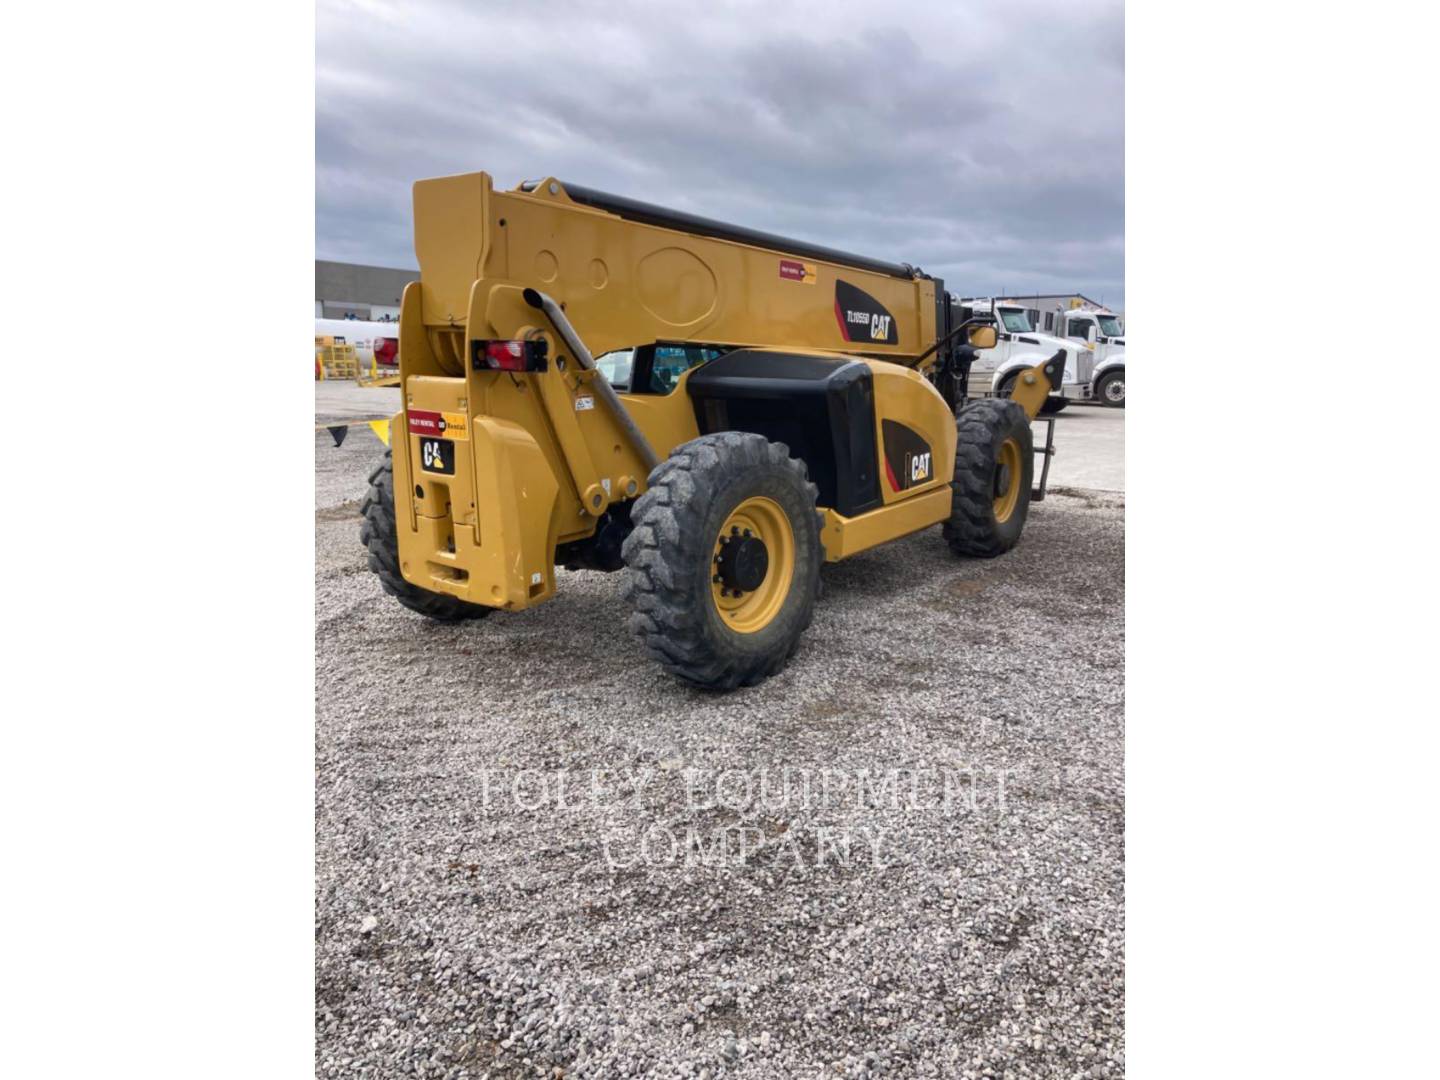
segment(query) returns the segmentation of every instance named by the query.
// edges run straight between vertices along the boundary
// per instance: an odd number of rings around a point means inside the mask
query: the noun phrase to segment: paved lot
[[[423,621],[382,594],[358,547],[358,498],[382,447],[361,427],[338,450],[316,433],[317,781],[317,1073],[324,1076],[1117,1076],[1123,1074],[1123,496],[1063,493],[1034,508],[1021,546],[997,561],[956,560],[933,529],[827,568],[816,619],[788,670],[759,687],[719,697],[686,689],[662,674],[626,635],[618,575],[562,572],[557,599],[526,613],[447,627]],[[1100,450],[1123,439],[1123,414],[1063,415]],[[360,408],[350,394],[322,404],[316,410]]]
[[[1117,492],[1125,491],[1124,435],[1126,410],[1094,405],[1075,404],[1057,416],[1055,439],[1057,452],[1052,461],[1050,483],[1055,486]],[[1035,431],[1037,446],[1044,440],[1044,425],[1036,424]]]
[[[361,388],[351,381],[336,381],[315,382],[315,406],[317,423],[321,423],[359,417],[372,417],[392,414],[400,408],[400,393],[398,388]]]

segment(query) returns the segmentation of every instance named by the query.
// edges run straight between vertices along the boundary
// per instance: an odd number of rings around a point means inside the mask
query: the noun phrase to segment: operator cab
[[[1067,312],[1062,316],[1065,324],[1062,336],[1082,341],[1091,341],[1102,344],[1124,345],[1124,329],[1117,315],[1105,310],[1081,309]]]
[[[672,392],[685,372],[724,355],[732,347],[690,343],[654,343],[609,352],[595,359],[596,366],[616,390],[621,393],[666,395]]]
[[[618,391],[625,392],[629,390],[632,375],[635,349],[614,350],[595,359],[596,367],[609,383]]]

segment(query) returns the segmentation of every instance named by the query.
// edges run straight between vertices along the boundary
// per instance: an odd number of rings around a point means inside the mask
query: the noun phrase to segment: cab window
[[[1022,309],[1006,308],[1000,308],[999,312],[1005,331],[1012,333],[1030,333],[1033,329],[1026,311]]]
[[[596,367],[612,386],[619,391],[625,391],[629,389],[633,367],[634,349],[623,349],[604,354],[595,361]]]
[[[1068,337],[1084,340],[1088,340],[1088,332],[1091,322],[1089,319],[1082,319],[1072,318],[1068,320]]]
[[[725,350],[711,347],[688,345],[669,345],[657,344],[654,349],[649,388],[651,393],[666,394],[671,392],[682,375],[691,368],[707,362],[723,354]]]

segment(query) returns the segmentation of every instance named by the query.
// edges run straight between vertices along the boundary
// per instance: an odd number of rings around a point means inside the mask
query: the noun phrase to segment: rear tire
[[[1003,399],[982,399],[965,406],[957,420],[957,440],[951,514],[943,529],[946,541],[957,555],[991,558],[1010,550],[1019,539],[1028,513],[1034,466],[1033,439],[1029,419],[1019,404]]]
[[[804,463],[791,457],[788,448],[754,433],[724,432],[700,437],[680,446],[650,474],[647,492],[635,502],[632,512],[633,530],[622,547],[626,570],[625,595],[634,608],[628,624],[652,659],[678,678],[701,688],[719,690],[755,685],[784,669],[811,620],[819,588],[819,569],[823,560],[816,487],[809,482]],[[737,554],[741,540],[747,541],[743,574]]]
[[[393,484],[393,462],[391,450],[387,450],[382,461],[369,477],[369,488],[362,504],[361,540],[368,552],[368,566],[380,580],[383,589],[409,609],[439,622],[455,622],[486,617],[495,609],[423,589],[405,581],[400,567]]]
[[[1105,372],[1098,381],[1096,385],[1096,398],[1107,407],[1120,408],[1125,408],[1125,386],[1124,369]]]

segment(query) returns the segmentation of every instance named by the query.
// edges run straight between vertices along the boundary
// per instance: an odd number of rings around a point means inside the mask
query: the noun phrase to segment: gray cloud
[[[646,4],[617,2],[476,3],[321,0],[317,19],[317,254],[321,257],[413,268],[409,186],[417,178],[485,169],[501,188],[546,174],[625,195],[923,267],[959,293],[1080,291],[1124,308],[1123,6],[1113,2],[815,3]]]

